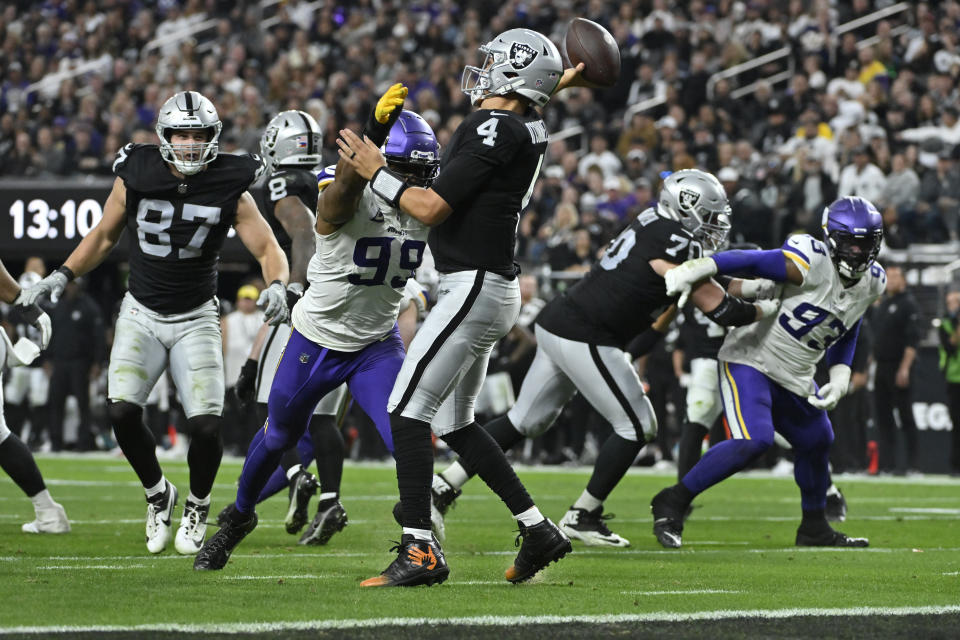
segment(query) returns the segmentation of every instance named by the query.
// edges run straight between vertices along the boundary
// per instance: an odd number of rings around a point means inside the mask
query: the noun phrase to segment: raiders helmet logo
[[[521,69],[525,68],[531,64],[538,54],[538,52],[528,45],[520,42],[514,42],[511,47],[509,54],[509,61],[514,69]]]
[[[682,189],[679,194],[679,203],[682,209],[691,209],[696,205],[700,198],[700,194],[694,191],[686,189]]]

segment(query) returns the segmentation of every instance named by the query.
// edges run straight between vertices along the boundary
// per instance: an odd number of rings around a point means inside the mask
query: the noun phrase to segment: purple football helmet
[[[422,117],[413,111],[403,110],[392,128],[382,149],[388,165],[390,169],[403,175],[408,182],[417,186],[428,187],[438,174],[440,161],[439,144],[432,128]]]
[[[878,256],[883,235],[883,224],[881,215],[869,201],[859,197],[844,197],[835,201],[824,209],[822,220],[825,241],[838,273],[843,277],[850,280],[858,280]]]

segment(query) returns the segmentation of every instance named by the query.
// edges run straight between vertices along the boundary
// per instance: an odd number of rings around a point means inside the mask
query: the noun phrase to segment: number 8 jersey
[[[310,286],[292,311],[292,324],[297,331],[313,342],[330,349],[349,352],[357,351],[389,334],[397,320],[398,308],[408,279],[412,278],[423,259],[428,228],[377,197],[368,185],[364,188],[357,210],[351,220],[329,235],[315,234],[316,250],[308,265],[307,278]],[[318,176],[318,189],[322,190],[334,180],[335,166],[324,168]]]
[[[785,282],[779,313],[749,325],[733,328],[725,339],[718,356],[721,361],[745,364],[755,368],[791,392],[803,396],[813,393],[816,366],[827,348],[858,323],[863,314],[885,290],[886,274],[877,262],[852,286],[845,287],[829,255],[825,244],[809,235],[793,235],[782,246],[783,254],[797,266],[804,278],[802,286]]]
[[[160,314],[177,314],[196,308],[214,297],[217,287],[217,265],[220,250],[230,228],[235,221],[238,200],[256,178],[262,166],[259,156],[221,154],[203,170],[196,174],[178,178],[171,172],[156,145],[128,144],[119,151],[113,166],[114,173],[123,180],[126,188],[126,226],[130,231],[129,250],[130,272],[128,289],[138,302]]]

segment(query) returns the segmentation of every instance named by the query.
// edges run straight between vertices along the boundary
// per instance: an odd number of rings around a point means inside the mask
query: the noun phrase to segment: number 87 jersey
[[[333,350],[354,352],[386,336],[394,327],[405,286],[423,260],[428,228],[375,195],[368,184],[363,190],[357,210],[351,219],[332,233],[325,235],[315,233],[316,250],[308,265],[307,278],[310,286],[292,311],[292,322],[295,329],[311,341]],[[335,166],[324,168],[318,176],[318,188],[322,190],[334,181]]]
[[[797,266],[803,277],[802,285],[784,283],[779,313],[752,324],[733,329],[725,339],[718,356],[721,361],[746,364],[759,370],[788,390],[803,397],[813,392],[816,366],[826,350],[846,333],[856,327],[861,317],[874,301],[882,295],[886,286],[886,273],[876,261],[863,276],[850,286],[844,286],[825,244],[811,236],[800,234],[789,237],[782,247],[783,254]]]

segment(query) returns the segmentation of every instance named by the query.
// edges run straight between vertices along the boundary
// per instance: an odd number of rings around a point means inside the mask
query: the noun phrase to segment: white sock
[[[585,489],[581,495],[574,504],[572,508],[583,509],[587,511],[593,511],[603,504],[601,500],[599,500],[593,496]]]
[[[338,493],[334,492],[326,492],[320,494],[318,498],[318,502],[322,502],[326,500],[336,499],[338,497]]]
[[[205,497],[201,499],[196,497],[191,491],[188,496],[187,500],[195,504],[202,506],[208,506],[210,503],[210,496],[209,494]]]
[[[33,504],[35,511],[39,513],[40,510],[53,508],[55,504],[48,490],[45,489],[35,495],[30,497],[30,499]]]
[[[145,487],[146,496],[148,500],[152,497],[158,494],[163,493],[166,489],[166,479],[162,475],[160,481],[155,485],[151,487]]]
[[[447,469],[442,472],[442,479],[455,490],[459,490],[469,479],[469,477],[465,470],[459,462],[455,460]],[[434,476],[434,482],[436,483],[437,476]]]
[[[432,541],[432,532],[428,529],[419,529],[413,528],[403,527],[403,534],[408,534],[414,536],[415,539],[425,541]]]
[[[286,472],[286,476],[288,480],[292,480],[301,470],[301,464],[295,464],[289,468]]]
[[[535,505],[519,514],[515,514],[514,518],[523,524],[528,527],[533,526],[542,522],[546,519]]]

